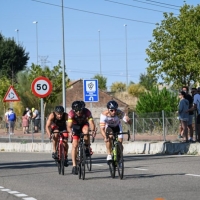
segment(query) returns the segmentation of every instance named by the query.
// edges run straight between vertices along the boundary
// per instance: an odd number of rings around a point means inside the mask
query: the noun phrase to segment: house
[[[94,118],[99,118],[102,111],[106,109],[107,109],[107,102],[111,100],[115,100],[118,104],[119,105],[119,109],[126,112],[128,111],[128,104],[127,104],[116,98],[104,91],[99,89],[99,101],[100,102],[86,103],[86,107],[91,110],[92,114]],[[66,91],[66,101],[67,107],[66,105],[66,110],[68,113],[71,109],[72,102],[78,100],[84,100],[83,93],[83,80],[80,79],[70,84]]]

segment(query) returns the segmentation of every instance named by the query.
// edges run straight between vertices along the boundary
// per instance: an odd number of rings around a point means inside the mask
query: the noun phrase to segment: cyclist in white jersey
[[[100,116],[100,127],[101,133],[104,139],[105,144],[106,142],[107,154],[107,161],[112,160],[111,152],[112,146],[112,140],[113,136],[111,135],[110,134],[108,138],[106,137],[106,133],[110,133],[123,132],[122,130],[121,119],[127,123],[131,124],[131,121],[127,115],[125,113],[118,109],[118,105],[116,101],[112,100],[107,103],[107,110],[103,111]],[[118,135],[118,140],[122,145],[123,139],[123,135],[121,134],[122,135]]]

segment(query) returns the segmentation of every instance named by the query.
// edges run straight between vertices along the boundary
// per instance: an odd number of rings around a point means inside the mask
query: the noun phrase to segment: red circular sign
[[[50,80],[48,78],[40,76],[40,77],[35,78],[32,83],[31,87],[32,91],[33,92],[35,96],[42,98],[47,97],[52,91],[52,84]]]

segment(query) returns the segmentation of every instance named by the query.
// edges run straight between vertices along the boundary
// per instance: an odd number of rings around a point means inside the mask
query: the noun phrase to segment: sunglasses
[[[78,109],[74,110],[74,112],[81,112],[83,110],[81,109]]]
[[[114,111],[116,112],[116,110],[112,109],[108,110],[111,112],[115,112]]]

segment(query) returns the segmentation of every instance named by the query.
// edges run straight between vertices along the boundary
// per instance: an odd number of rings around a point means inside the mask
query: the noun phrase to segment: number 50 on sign
[[[31,86],[32,91],[35,96],[42,98],[49,96],[52,91],[52,84],[50,80],[48,78],[40,76],[40,77],[34,79]]]

